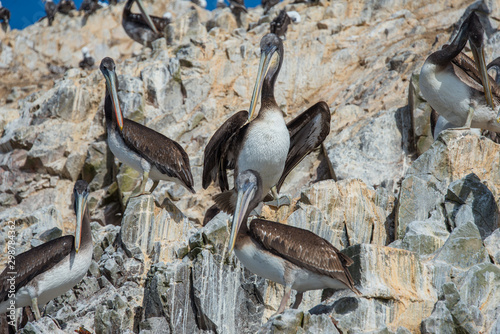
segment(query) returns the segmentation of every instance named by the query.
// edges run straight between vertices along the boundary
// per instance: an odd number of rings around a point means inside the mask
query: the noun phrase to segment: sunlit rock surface
[[[272,8],[264,19],[262,7],[252,8],[238,22],[229,9],[206,10],[188,1],[145,1],[147,10],[157,16],[169,10],[174,16],[165,39],[157,40],[149,50],[128,38],[120,23],[124,2],[100,10],[87,18],[75,11],[69,16],[57,14],[52,28],[44,20],[21,31],[0,32],[0,261],[5,263],[10,222],[15,222],[18,253],[57,237],[74,233],[72,191],[75,179],[84,178],[90,185],[89,205],[94,245],[93,261],[86,277],[75,287],[46,305],[42,320],[28,323],[21,333],[73,333],[82,326],[93,333],[400,333],[495,333],[500,331],[500,232],[499,225],[500,183],[500,146],[473,131],[446,130],[434,141],[429,126],[430,109],[418,90],[418,73],[426,57],[452,38],[467,8],[490,13],[490,21],[482,17],[486,32],[485,54],[488,62],[500,56],[499,3],[492,1],[451,0],[447,2],[411,1],[324,1],[316,5],[284,1]],[[276,82],[275,96],[288,121],[320,100],[326,101],[332,113],[331,130],[322,147],[312,152],[290,173],[280,192],[291,197],[291,205],[276,210],[264,205],[262,217],[311,230],[353,258],[354,264],[349,268],[362,295],[357,297],[350,291],[309,291],[298,309],[274,316],[283,294],[283,287],[246,271],[234,255],[228,255],[226,242],[231,216],[220,213],[205,226],[200,226],[218,188],[201,189],[204,148],[215,131],[231,114],[249,107],[260,56],[259,41],[269,30],[269,22],[283,9],[297,11],[302,19],[288,28],[282,69]],[[188,153],[197,194],[191,194],[182,187],[162,181],[152,195],[136,196],[142,175],[115,159],[107,146],[104,113],[105,82],[97,66],[86,71],[77,68],[85,45],[98,64],[106,56],[114,57],[119,82],[118,93],[125,116],[176,140]]]

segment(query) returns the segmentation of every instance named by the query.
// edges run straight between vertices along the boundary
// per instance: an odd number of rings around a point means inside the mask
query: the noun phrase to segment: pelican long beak
[[[477,48],[473,43],[470,43],[471,48],[476,65],[480,73],[481,79],[483,86],[487,102],[493,110],[495,108],[494,106],[490,83],[484,56],[484,47]]]
[[[75,191],[76,195],[75,201],[76,203],[76,219],[75,242],[75,249],[77,253],[80,249],[82,232],[83,220],[84,214],[86,209],[88,193],[81,194]]]
[[[118,98],[117,94],[116,75],[113,71],[105,70],[107,71],[103,71],[103,75],[105,76],[107,88],[111,95],[113,107],[118,125],[120,129],[120,131],[123,130],[123,126],[124,122],[123,120],[123,116]]]
[[[246,213],[249,205],[254,195],[256,190],[255,185],[251,185],[238,190],[238,194],[237,199],[235,212],[234,212],[232,225],[231,230],[228,253],[229,254],[233,251],[237,235],[242,223],[246,224],[245,218],[247,217]]]
[[[273,57],[276,52],[276,48],[272,48],[271,50],[266,51],[262,50],[260,61],[257,77],[252,96],[249,112],[248,120],[250,121],[253,117],[259,96],[260,95],[264,79],[265,79],[270,67],[271,61]]]
[[[143,4],[141,0],[136,0],[136,4],[137,3],[142,15],[142,16],[148,25],[155,34],[157,34],[159,33],[151,18],[147,13]]]

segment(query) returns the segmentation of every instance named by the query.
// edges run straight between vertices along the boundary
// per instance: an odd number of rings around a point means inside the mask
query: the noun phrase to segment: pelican
[[[437,139],[438,135],[443,131],[450,128],[459,128],[459,126],[455,125],[448,121],[442,116],[441,116],[432,108],[430,118],[431,130],[434,140]],[[490,71],[490,70],[495,72],[495,81],[497,85],[500,84],[500,56],[487,65],[487,70]],[[491,139],[498,144],[498,138],[497,134],[493,132],[486,130],[481,131],[479,133]]]
[[[11,14],[9,10],[7,8],[3,7],[1,1],[0,4],[0,21],[1,21],[0,25],[2,26],[2,30],[5,32],[7,32],[10,26],[9,23]]]
[[[236,255],[243,265],[255,274],[285,286],[285,292],[277,312],[278,314],[283,312],[289,301],[292,288],[298,292],[292,308],[296,308],[300,305],[304,291],[329,288],[338,290],[343,289],[349,289],[360,295],[347,268],[353,263],[352,259],[341,253],[326,240],[307,230],[275,222],[259,219],[253,219],[247,227],[247,221],[249,214],[259,204],[262,190],[262,183],[259,173],[251,170],[247,170],[238,175],[236,180],[237,196],[236,208],[234,212],[229,243],[229,254],[234,249]]]
[[[282,9],[279,13],[277,17],[273,19],[273,20],[270,24],[270,32],[277,35],[277,36],[285,38],[286,33],[288,28],[288,26],[291,22],[291,18],[287,14],[286,10]]]
[[[117,158],[143,174],[142,181],[139,194],[144,194],[148,177],[155,181],[149,192],[153,192],[160,180],[164,180],[174,182],[183,186],[194,194],[193,179],[190,169],[189,157],[178,143],[147,127],[123,117],[117,93],[117,78],[115,70],[115,64],[112,58],[106,57],[101,61],[100,69],[106,80],[105,114],[108,138],[108,144],[110,149]]]
[[[93,67],[94,67],[95,62],[94,58],[90,55],[90,52],[88,48],[86,47],[84,47],[82,48],[83,60],[79,62],[79,67],[83,69],[90,69]]]
[[[236,195],[235,189],[229,190],[226,169],[235,169],[235,176],[240,171],[251,169],[258,172],[262,180],[262,201],[271,189],[274,196],[278,200],[278,193],[286,177],[295,166],[308,154],[323,142],[330,130],[330,112],[328,106],[325,102],[319,102],[307,110],[287,124],[284,122],[283,113],[275,101],[274,92],[274,86],[283,61],[284,52],[282,40],[274,34],[266,34],[261,41],[261,59],[249,111],[240,111],[231,117],[215,132],[205,149],[204,155],[203,184],[204,189],[217,180],[220,188],[223,193],[214,197],[217,207],[228,213],[233,212]],[[261,93],[261,107],[257,117],[252,120],[255,111],[258,98]]]
[[[51,0],[45,0],[46,2],[44,7],[48,21],[48,26],[51,26],[55,18],[55,15],[57,11],[57,5]]]
[[[75,183],[74,190],[74,207],[76,215],[76,223],[75,236],[69,235],[52,240],[18,255],[14,257],[15,264],[13,269],[9,264],[0,275],[0,315],[11,309],[11,303],[16,308],[31,306],[32,310],[35,315],[36,320],[40,319],[39,305],[43,305],[67,291],[79,283],[86,274],[91,263],[93,249],[89,215],[87,204],[89,191],[87,182],[80,180]],[[15,296],[10,295],[14,284]]]
[[[444,47],[440,50],[433,53],[427,58],[421,70],[419,83],[422,94],[432,107],[450,123],[468,128],[472,127],[485,129],[496,132],[500,132],[500,124],[495,119],[499,111],[500,101],[500,88],[492,78],[488,75],[484,59],[483,42],[483,28],[476,14],[472,12],[469,17],[465,20],[451,44]],[[461,52],[466,44],[468,39],[474,57],[474,61]]]
[[[58,4],[57,9],[60,13],[68,15],[71,10],[76,10],[76,7],[73,1],[74,0],[61,0]]]
[[[171,23],[171,16],[157,17],[148,15],[142,2],[142,0],[128,0],[124,7],[122,19],[122,24],[125,31],[133,40],[148,47],[152,47],[152,42],[164,36],[167,25]],[[131,9],[134,2],[138,4],[141,14],[136,14],[131,12]]]

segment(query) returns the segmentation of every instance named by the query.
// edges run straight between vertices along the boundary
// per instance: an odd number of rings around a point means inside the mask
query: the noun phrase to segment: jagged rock
[[[124,332],[124,330],[133,328],[134,318],[133,310],[129,307],[126,299],[122,295],[116,294],[106,302],[97,306],[95,313],[95,329],[96,333]]]
[[[485,247],[489,254],[495,264],[500,265],[500,228],[498,228],[488,237],[484,240],[484,243]]]
[[[55,206],[49,206],[36,211],[30,214],[25,215],[16,220],[16,227],[19,228],[25,226],[25,228],[18,232],[16,250],[17,254],[24,252],[35,246],[36,246],[51,238],[46,234],[53,230],[55,234],[53,236],[62,234],[62,230],[64,229],[61,214]]]
[[[101,141],[99,142],[93,143],[89,146],[87,156],[84,163],[82,171],[82,178],[86,180],[91,180],[89,184],[90,190],[95,190],[103,188],[111,183],[111,173],[114,159],[112,154],[108,148],[106,142]]]
[[[490,235],[493,231],[499,227],[499,215],[497,205],[495,201],[495,197],[485,184],[483,184],[477,176],[471,173],[460,180],[455,181],[450,184],[446,197],[445,208],[447,209],[448,219],[452,224],[452,228],[463,223],[469,219],[476,224],[483,240]]]
[[[498,306],[500,303],[500,295],[498,292],[498,287],[500,283],[500,268],[490,263],[483,263],[471,267],[467,272],[463,274],[457,287],[460,294],[461,301],[466,308],[470,310],[469,312],[472,322],[471,326],[477,326],[480,332],[488,333],[492,333],[491,330],[495,325],[500,316],[500,310]]]
[[[339,332],[335,326],[333,320],[326,315],[312,315],[298,310],[288,309],[283,313],[272,318],[256,333],[305,333],[325,333],[338,334]]]
[[[207,22],[206,27],[207,31],[209,32],[216,27],[222,29],[226,30],[227,32],[231,32],[235,30],[238,26],[235,18],[230,9],[228,7],[218,11],[215,15],[215,17]]]
[[[498,171],[500,167],[500,161],[497,157],[498,145],[484,137],[473,134],[468,131],[447,130],[440,135],[438,140],[433,143],[429,150],[423,154],[413,163],[401,185],[399,203],[396,213],[396,233],[398,238],[403,238],[409,223],[416,220],[424,220],[428,218],[429,213],[436,209],[444,203],[448,188],[453,181],[459,180],[472,172],[482,181],[486,181],[495,188],[491,191],[496,194],[499,190]]]
[[[426,274],[426,269],[421,263],[415,253],[409,251],[374,245],[361,244],[350,247],[343,251],[355,261],[349,268],[358,289],[369,299],[348,297],[352,299],[354,306],[345,311],[334,306],[332,316],[339,322],[338,327],[342,329],[353,328],[382,328],[388,325],[395,327],[402,326],[411,330],[416,330],[420,324],[421,319],[425,318],[431,313],[435,298],[435,292],[429,287]],[[365,323],[360,327],[360,316],[369,320],[369,325]],[[403,272],[398,269],[402,267],[406,268]]]
[[[64,334],[65,332],[59,328],[55,322],[51,319],[47,317],[42,317],[39,321],[35,322],[31,322],[27,324],[24,328],[19,331],[19,333],[24,334],[42,334],[49,333],[60,334]]]
[[[390,215],[394,206],[394,198],[383,191],[375,191],[360,180],[350,179],[337,182],[326,180],[315,184],[303,191],[298,205],[300,209],[292,213],[287,220],[290,225],[308,229],[328,240],[336,247],[341,248],[360,243],[372,243],[380,245],[385,245],[389,238]]]
[[[455,228],[450,235],[448,239],[443,246],[437,253],[433,261],[440,261],[445,262],[455,267],[462,269],[467,269],[476,264],[485,262],[489,260],[488,254],[482,243],[478,228],[474,223],[469,221]]]
[[[430,219],[426,221],[415,221],[410,223],[407,228],[404,239],[403,237],[401,248],[415,252],[420,255],[429,255],[441,248],[447,239],[450,233],[447,230],[443,222]]]
[[[454,323],[453,318],[450,312],[443,301],[438,301],[435,306],[433,311],[431,315],[423,321],[422,326],[422,333],[454,333],[456,328]]]

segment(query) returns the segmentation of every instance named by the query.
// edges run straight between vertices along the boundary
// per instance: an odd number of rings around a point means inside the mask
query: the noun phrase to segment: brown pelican
[[[450,128],[458,128],[460,127],[446,120],[443,116],[441,116],[432,108],[430,118],[431,130],[434,140],[437,139],[438,135],[443,131]],[[487,65],[487,70],[489,71],[491,70],[495,72],[495,81],[497,85],[500,84],[500,56]],[[479,133],[493,140],[494,142],[499,143],[499,139],[500,137],[497,133],[488,131],[488,130],[481,131]]]
[[[148,15],[142,2],[142,0],[128,0],[126,3],[123,11],[122,22],[123,27],[127,34],[135,41],[148,47],[152,47],[152,42],[164,36],[167,25],[171,23],[171,16],[157,17]],[[134,2],[138,4],[141,14],[136,14],[131,12],[131,9]]]
[[[3,7],[1,1],[0,4],[0,19],[2,28],[4,32],[7,32],[10,26],[9,24],[10,18],[11,13],[10,12],[7,8]]]
[[[57,12],[57,5],[51,0],[46,0],[45,7],[46,16],[48,20],[48,26],[51,26],[53,22],[55,17],[55,13]]]
[[[92,14],[102,7],[98,0],[83,0],[79,9],[79,11],[84,11],[86,16],[88,16]]]
[[[247,227],[247,221],[249,214],[260,202],[262,187],[261,178],[256,171],[247,170],[238,175],[236,179],[237,197],[236,208],[234,212],[229,243],[229,253],[233,250],[242,264],[252,272],[260,276],[286,286],[277,314],[283,312],[288,303],[292,289],[296,290],[297,294],[293,308],[297,308],[302,300],[303,291],[330,288],[338,290],[343,289],[350,289],[358,295],[361,293],[354,287],[353,280],[347,268],[353,263],[352,259],[341,253],[326,240],[307,230],[287,225],[260,219],[253,219]]]
[[[315,148],[320,145],[329,133],[330,125],[330,112],[328,106],[325,102],[319,102],[288,123],[284,121],[282,112],[274,99],[274,86],[280,69],[282,65],[284,53],[282,40],[274,34],[266,34],[261,41],[261,58],[257,78],[250,105],[249,112],[243,110],[230,117],[213,135],[205,149],[204,158],[203,181],[203,188],[207,188],[212,182],[218,181],[220,188],[223,193],[214,197],[217,207],[229,213],[234,211],[234,205],[236,198],[235,190],[229,191],[226,169],[235,169],[235,176],[240,171],[251,169],[257,171],[262,179],[262,200],[272,187],[274,197],[278,199],[277,193],[288,174],[301,160]],[[261,108],[257,117],[252,120],[259,95],[262,90]]]
[[[15,308],[31,306],[37,320],[41,317],[37,305],[42,305],[64,293],[80,282],[86,274],[91,263],[93,249],[89,215],[87,204],[87,198],[89,193],[88,184],[84,181],[80,180],[75,183],[74,190],[74,207],[76,215],[76,223],[75,236],[69,235],[52,240],[14,257],[15,264],[13,269],[9,264],[0,275],[0,314],[5,313],[12,308],[11,304],[15,301]],[[15,297],[11,296],[11,290],[15,290]]]
[[[57,8],[58,12],[68,15],[71,10],[76,10],[76,7],[73,1],[74,0],[61,0],[58,4]]]
[[[279,37],[285,37],[288,27],[288,26],[291,22],[291,20],[287,13],[285,9],[284,9],[279,12],[279,13],[277,17],[270,23],[270,32],[277,35]]]
[[[190,169],[189,157],[178,143],[147,127],[123,117],[117,93],[117,79],[114,60],[106,56],[101,62],[100,69],[106,80],[105,114],[109,146],[114,155],[120,160],[143,174],[142,181],[139,194],[144,194],[147,181],[150,177],[154,182],[150,192],[156,188],[160,180],[172,181],[183,186],[194,194],[193,179]]]
[[[89,50],[87,47],[83,47],[85,48],[82,48],[83,60],[79,62],[79,67],[83,69],[90,69],[94,67],[95,61],[93,57],[91,57]]]
[[[466,128],[474,127],[485,129],[496,132],[500,132],[500,125],[495,119],[499,110],[500,102],[500,88],[488,74],[484,60],[483,41],[483,28],[476,14],[472,12],[459,29],[458,34],[450,44],[431,54],[427,59],[421,69],[419,85],[423,96],[435,110],[453,124],[462,125]],[[474,56],[474,61],[461,52],[466,44],[468,39]]]

